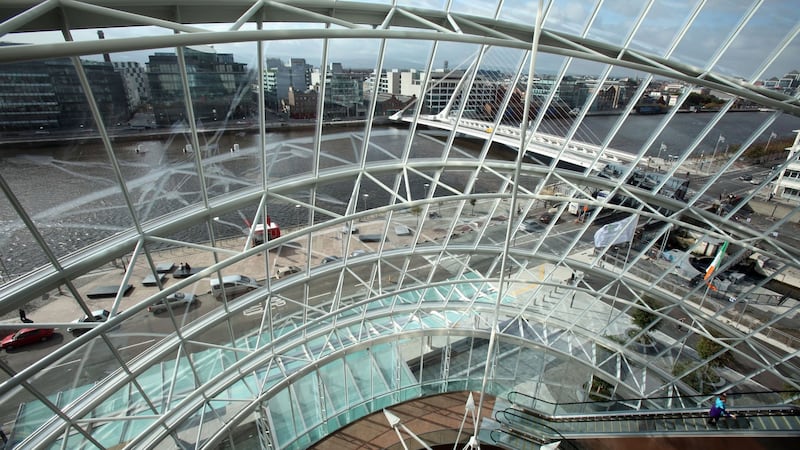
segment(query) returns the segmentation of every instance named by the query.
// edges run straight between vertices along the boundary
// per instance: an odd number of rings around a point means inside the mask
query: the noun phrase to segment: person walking
[[[736,415],[733,414],[727,411],[726,407],[726,403],[727,397],[726,393],[722,393],[715,399],[714,403],[709,412],[708,424],[712,425],[716,425],[720,417],[730,417],[736,420]]]
[[[19,309],[19,314],[21,322],[26,323],[33,323],[33,320],[29,319],[26,315],[26,313],[23,309]]]

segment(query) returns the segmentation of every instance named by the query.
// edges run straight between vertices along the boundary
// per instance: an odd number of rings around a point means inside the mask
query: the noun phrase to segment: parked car
[[[324,264],[337,261],[341,259],[340,257],[336,256],[327,256],[323,258],[322,257],[321,263]]]
[[[549,214],[550,213],[545,213],[541,215],[540,214],[539,219],[540,223],[544,224],[548,224],[554,220],[555,215]]]
[[[158,301],[147,307],[148,311],[157,314],[173,308],[182,306],[189,307],[195,302],[196,298],[194,294],[180,292],[176,292],[167,296],[165,299]]]
[[[748,174],[746,174],[739,177],[739,179],[743,181],[750,181],[753,179],[752,175]]]
[[[91,327],[81,327],[80,324],[92,322],[103,322],[107,321],[110,316],[110,311],[103,309],[99,310],[91,311],[92,317],[84,316],[82,318],[74,320],[72,323],[76,325],[67,328],[67,332],[71,333],[74,336],[78,336],[83,334],[91,329]]]
[[[357,234],[359,233],[359,229],[357,227],[348,225],[344,225],[342,228],[342,234]]]
[[[365,255],[369,252],[367,250],[360,249],[353,251],[350,255],[350,257],[358,257],[364,255]]]
[[[543,231],[545,228],[545,226],[541,224],[538,220],[534,219],[529,219],[522,222],[519,227],[519,231],[525,231],[530,233]]]
[[[256,281],[244,275],[238,274],[240,275],[230,275],[222,277],[222,285],[218,277],[213,277],[210,279],[211,291],[214,296],[217,300],[221,300],[223,296],[223,290],[228,299],[238,296],[258,288],[261,286]]]
[[[291,265],[293,266],[286,266],[277,268],[276,273],[276,277],[279,279],[292,274],[301,272],[302,270],[300,267]]]
[[[48,340],[54,335],[55,330],[52,328],[23,328],[7,336],[0,341],[0,348],[7,350],[10,350],[14,348]]]

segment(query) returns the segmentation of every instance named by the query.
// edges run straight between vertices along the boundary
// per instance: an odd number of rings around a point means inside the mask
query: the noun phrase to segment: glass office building
[[[769,88],[766,81],[797,69],[799,12],[790,2],[561,2],[275,1],[62,2],[19,0],[0,4],[0,41],[22,45],[0,45],[0,68],[58,65],[64,72],[59,85],[71,91],[70,117],[84,116],[45,133],[34,127],[0,135],[0,329],[0,409],[6,448],[344,448],[357,442],[384,448],[431,445],[517,449],[568,441],[589,448],[588,437],[638,435],[696,439],[717,435],[704,418],[715,395],[728,391],[730,408],[741,411],[725,437],[796,438],[800,376],[798,203],[782,189],[797,159],[800,103],[792,86]],[[395,70],[418,75],[421,95],[446,92],[433,115],[420,100],[389,116],[378,113],[378,91],[366,89],[356,115],[326,113],[327,83],[297,94],[317,99],[315,113],[292,119],[274,109],[287,98],[267,99],[267,60],[304,61],[327,79],[333,63],[372,74]],[[0,69],[0,118],[27,92],[46,120],[54,120],[51,103],[64,100],[33,75],[10,75]],[[126,61],[147,63],[151,101],[130,112],[121,81],[111,84],[97,69]],[[582,95],[561,96],[579,81]]]

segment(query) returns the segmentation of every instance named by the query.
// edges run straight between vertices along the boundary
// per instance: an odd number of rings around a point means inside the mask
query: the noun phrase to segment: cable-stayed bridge
[[[555,158],[563,162],[586,168],[591,167],[595,170],[601,170],[608,163],[627,164],[633,161],[636,155],[619,150],[604,148],[598,145],[574,140],[570,140],[565,146],[566,138],[549,133],[535,132],[532,137],[526,133],[525,142],[525,151],[532,158],[539,159],[543,156],[548,160]],[[493,122],[463,117],[459,120],[444,114],[436,115],[420,115],[416,122],[427,127],[448,130],[455,130],[460,134],[483,139],[489,138],[494,142],[500,143],[515,149],[521,148],[522,132],[521,127],[502,124],[495,126]],[[414,118],[402,116],[398,114],[392,119],[411,122]]]

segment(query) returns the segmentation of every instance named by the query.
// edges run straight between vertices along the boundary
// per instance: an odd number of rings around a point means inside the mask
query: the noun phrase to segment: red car
[[[8,350],[18,347],[31,344],[42,341],[46,341],[52,337],[55,331],[53,328],[23,328],[12,334],[7,336],[0,341],[0,348]]]

